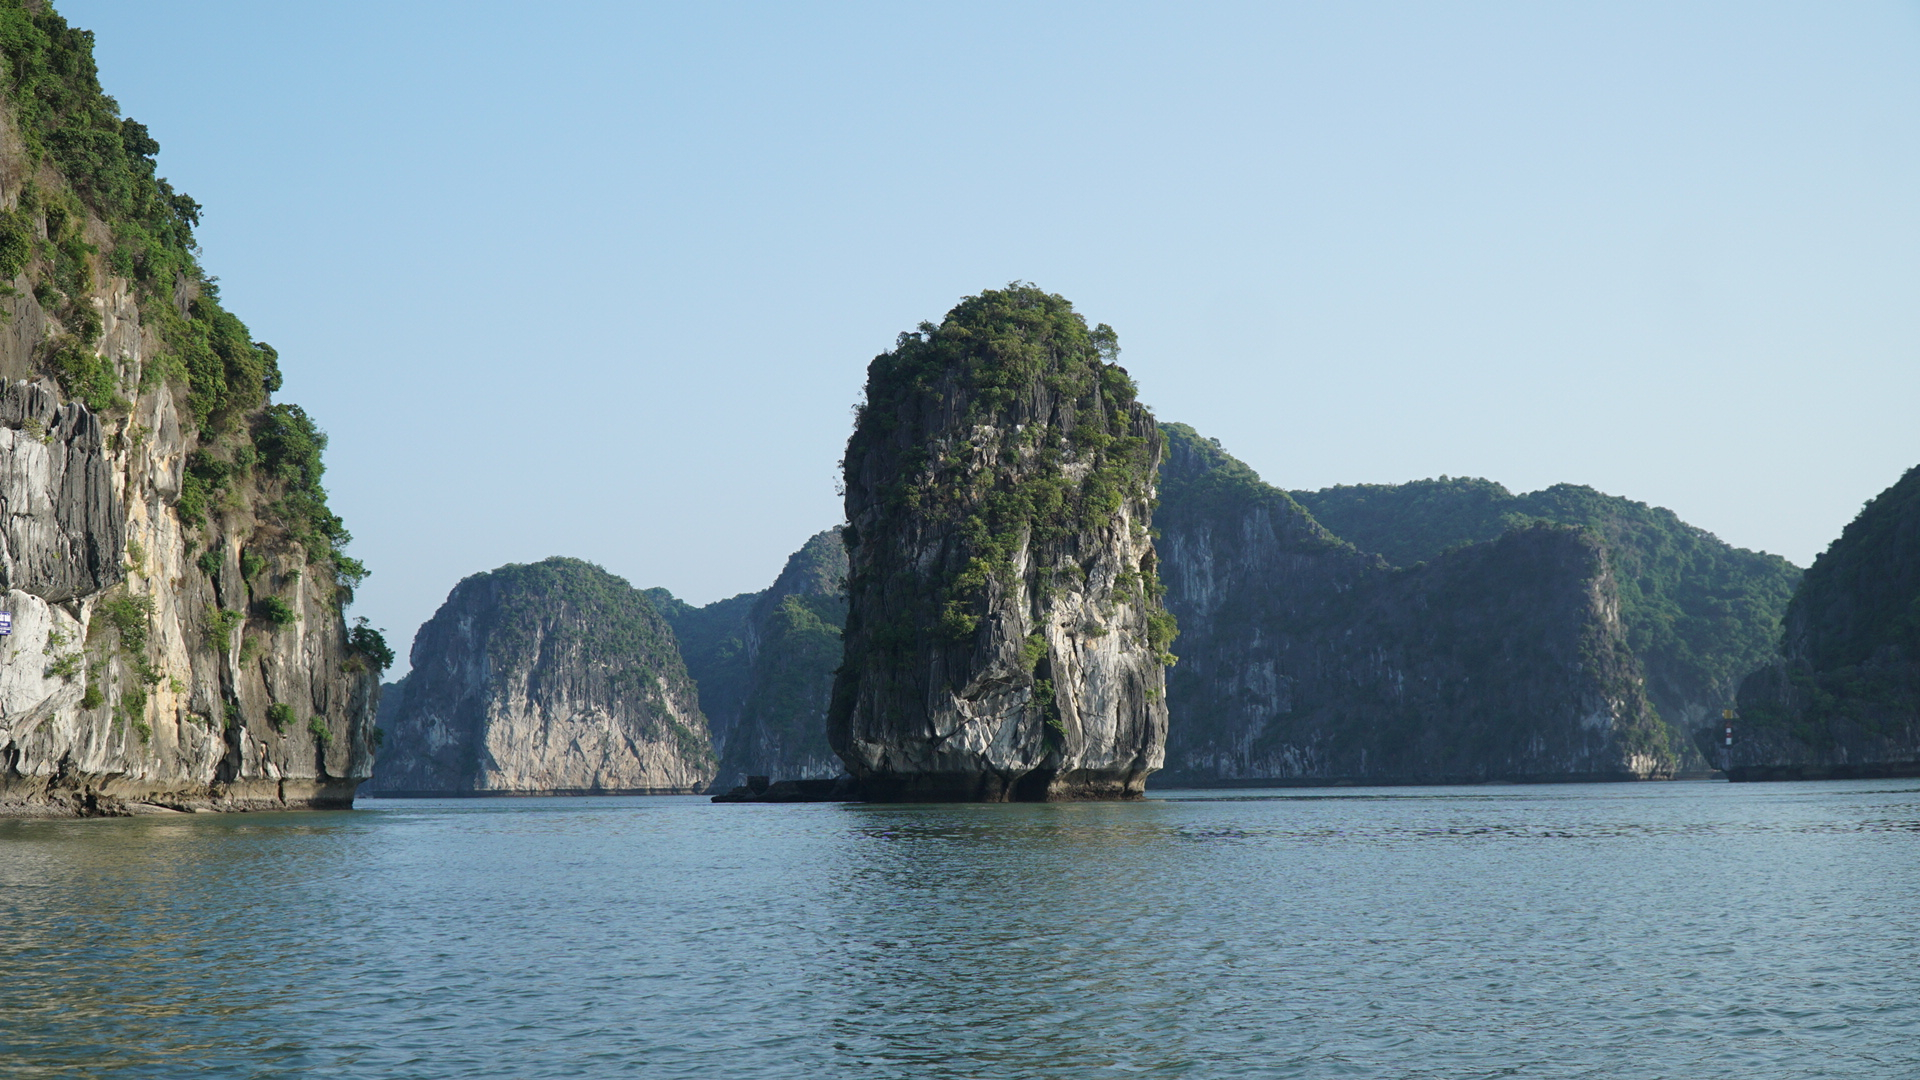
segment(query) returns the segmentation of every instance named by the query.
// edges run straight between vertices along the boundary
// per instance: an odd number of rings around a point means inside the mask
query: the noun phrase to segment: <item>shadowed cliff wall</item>
[[[1871,501],[1807,571],[1787,610],[1778,660],[1750,676],[1741,686],[1734,746],[1725,747],[1719,723],[1700,729],[1701,748],[1718,757],[1735,780],[1920,776],[1920,466]]]
[[[1167,766],[1155,786],[1190,784],[1634,779],[1670,774],[1675,764],[1667,737],[1645,701],[1638,664],[1625,642],[1615,587],[1602,543],[1580,528],[1534,524],[1402,571],[1328,533],[1293,499],[1184,425],[1165,425],[1169,454],[1161,475],[1159,564],[1169,607],[1181,622],[1180,661],[1167,677],[1171,719]]]

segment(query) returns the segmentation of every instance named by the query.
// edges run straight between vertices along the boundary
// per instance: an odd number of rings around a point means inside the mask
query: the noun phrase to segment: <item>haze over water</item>
[[[697,798],[366,801],[353,813],[0,822],[0,923],[9,952],[0,990],[0,1076],[11,1077],[1161,1077],[1914,1077],[1920,1059],[1920,784],[1899,781],[1784,785],[1673,784],[1164,793],[1138,804],[717,807]]]

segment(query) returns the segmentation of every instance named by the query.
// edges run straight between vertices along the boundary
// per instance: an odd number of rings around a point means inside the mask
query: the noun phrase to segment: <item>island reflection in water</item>
[[[1131,1077],[1790,1076],[1910,1077],[1920,1065],[1920,784],[1863,782],[1789,785],[1672,784],[1164,793],[1143,803],[974,806],[714,806],[695,798],[365,801],[357,812],[0,823],[0,917],[10,949],[0,992],[0,1076],[465,1077]]]

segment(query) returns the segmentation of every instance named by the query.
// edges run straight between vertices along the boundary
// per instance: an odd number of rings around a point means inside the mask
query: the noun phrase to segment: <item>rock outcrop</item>
[[[298,407],[270,402],[280,380],[277,356],[222,306],[195,259],[192,232],[200,208],[153,173],[158,143],[100,92],[88,34],[69,27],[47,4],[8,9],[7,63],[0,86],[0,386],[0,609],[11,616],[11,634],[0,637],[0,814],[107,814],[165,810],[346,807],[372,766],[375,700],[385,644],[365,626],[349,631],[340,609],[365,570],[339,550],[348,537],[321,487],[323,437]]]
[[[1586,529],[1531,524],[1403,570],[1330,534],[1287,493],[1262,483],[1253,471],[1183,425],[1165,425],[1168,449],[1156,519],[1168,606],[1181,622],[1180,661],[1167,678],[1172,724],[1165,771],[1155,786],[1609,780],[1669,776],[1675,765],[1665,732],[1645,700],[1638,662],[1628,647],[1606,548]]]
[[[368,793],[391,795],[559,794],[655,794],[696,792],[712,781],[714,763],[708,729],[670,627],[644,594],[597,566],[574,559],[554,558],[530,565],[511,565],[463,579],[415,637],[402,696],[385,723],[382,749]]]
[[[842,632],[847,610],[845,591],[848,564],[839,528],[816,534],[790,558],[773,585],[757,597],[743,628],[743,650],[750,673],[739,719],[724,748],[714,790],[724,792],[756,775],[786,780],[832,780],[846,771],[826,740],[826,721],[836,671],[842,660]]]
[[[698,686],[702,711],[707,715],[720,765],[713,789],[722,792],[743,784],[750,774],[793,780],[832,779],[845,771],[825,740],[825,716],[835,671],[841,662],[841,629],[845,620],[846,555],[838,527],[815,535],[790,557],[774,584],[760,592],[742,594],[697,607],[676,599],[666,588],[649,589],[646,594],[674,629],[686,667]]]
[[[1699,745],[1737,781],[1920,776],[1920,466],[1870,502],[1807,571],[1788,607],[1777,660],[1748,677],[1741,685],[1732,746],[1726,744],[1723,726],[1717,721],[1699,730]]]
[[[676,599],[668,589],[655,587],[643,591],[656,609],[672,626],[683,662],[697,686],[700,708],[707,721],[715,755],[721,754],[739,721],[752,677],[747,648],[747,622],[762,593],[743,593],[698,607]]]
[[[101,592],[124,579],[121,555],[125,547],[126,522],[101,421],[79,402],[63,402],[52,381],[33,384],[22,381],[0,385],[0,544],[0,588],[23,590],[49,602],[62,602]]]
[[[1322,525],[1346,541],[1404,567],[1435,558],[1456,546],[1493,540],[1517,526],[1540,520],[1586,528],[1604,544],[1616,581],[1628,641],[1645,674],[1647,695],[1670,732],[1683,769],[1704,774],[1710,764],[1692,744],[1691,733],[1732,703],[1741,679],[1774,656],[1780,622],[1802,571],[1778,556],[1732,547],[1706,531],[1686,524],[1670,511],[1568,483],[1517,496],[1484,479],[1445,477],[1396,485],[1350,485],[1290,493]]]
[[[1161,437],[1125,371],[1109,361],[1118,349],[1109,327],[1089,328],[1062,297],[1019,285],[965,299],[938,325],[924,324],[873,361],[845,460],[849,610],[828,725],[829,741],[870,800],[1027,800],[1136,797],[1163,759],[1167,720],[1164,669],[1174,625],[1160,604],[1150,520]]]

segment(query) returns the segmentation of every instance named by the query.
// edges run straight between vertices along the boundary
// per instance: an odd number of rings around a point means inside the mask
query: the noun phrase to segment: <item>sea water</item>
[[[1298,1077],[1912,1078],[1920,1075],[1920,783],[1893,781],[1786,785],[1668,784],[1157,793],[1142,803],[1040,805],[713,805],[698,797],[365,801],[353,812],[0,822],[0,1077],[806,1077],[897,1078]]]

